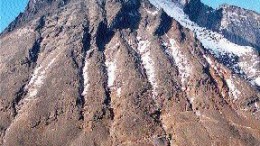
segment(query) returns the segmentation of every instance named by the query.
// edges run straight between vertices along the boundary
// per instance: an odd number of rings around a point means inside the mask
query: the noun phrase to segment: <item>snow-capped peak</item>
[[[189,29],[194,32],[196,36],[200,41],[204,47],[210,51],[217,59],[222,60],[224,56],[228,56],[224,60],[234,60],[235,57],[239,57],[238,61],[226,65],[229,67],[237,74],[243,74],[250,81],[256,84],[260,74],[259,65],[260,63],[258,55],[255,50],[255,49],[249,46],[241,46],[231,42],[222,35],[218,33],[208,29],[201,27],[195,23],[191,21],[187,15],[184,12],[181,6],[176,3],[169,0],[149,0],[152,4],[158,8],[162,8],[168,15],[172,17],[177,21],[184,27]],[[250,56],[250,58],[247,57]]]

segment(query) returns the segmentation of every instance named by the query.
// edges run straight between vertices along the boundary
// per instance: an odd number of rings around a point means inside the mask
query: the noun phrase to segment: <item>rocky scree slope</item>
[[[108,146],[112,145],[129,146],[138,145],[142,146],[207,145],[260,145],[259,78],[259,57],[252,47],[244,47],[230,42],[218,33],[203,28],[191,21],[183,11],[182,6],[183,2],[155,0],[87,0],[30,0],[26,11],[18,16],[16,20],[1,34],[0,59],[0,144],[5,146],[24,145],[30,146],[65,145],[71,146],[88,145]]]

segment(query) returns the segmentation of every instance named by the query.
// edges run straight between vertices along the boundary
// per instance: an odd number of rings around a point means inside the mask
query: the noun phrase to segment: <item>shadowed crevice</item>
[[[112,22],[112,23],[110,26],[111,29],[129,29],[133,30],[138,29],[139,24],[141,19],[141,15],[138,10],[139,10],[140,6],[141,6],[141,2],[137,0],[133,0],[129,1],[120,0],[122,4],[122,6],[118,13],[117,12],[116,16]]]
[[[103,87],[105,92],[104,95],[104,99],[103,104],[104,106],[102,110],[103,112],[102,117],[103,117],[105,113],[106,115],[106,111],[110,111],[110,113],[114,113],[112,108],[111,107],[111,91],[109,87],[108,86],[108,70],[105,64],[105,62],[106,62],[104,53],[106,45],[109,43],[114,36],[115,32],[110,29],[109,29],[107,25],[107,21],[105,20],[99,23],[96,34],[96,45],[98,49],[102,54],[102,59],[100,63],[102,64],[100,70],[100,71],[104,73],[103,75],[105,76],[103,81],[102,84]]]
[[[15,93],[15,97],[13,101],[12,102],[12,107],[11,105],[12,112],[12,116],[14,117],[18,114],[17,107],[21,100],[26,96],[27,92],[25,89],[26,84],[25,84],[23,85],[22,85],[20,89]]]
[[[114,32],[114,31],[108,28],[107,23],[106,21],[101,21],[98,26],[96,34],[96,44],[98,48],[99,51],[103,52],[105,50],[105,46],[113,37],[115,33]]]
[[[42,38],[40,38],[36,40],[33,46],[29,51],[29,67],[31,67],[31,65],[36,63],[38,58],[38,55],[40,51],[41,45],[40,47],[42,40]]]
[[[81,61],[81,65],[80,67],[78,62],[74,61],[76,66],[78,69],[79,84],[78,89],[78,96],[76,102],[76,104],[80,110],[80,119],[84,120],[83,110],[82,109],[84,108],[85,100],[84,96],[82,94],[84,90],[85,87],[84,82],[84,74],[83,70],[85,65],[87,52],[89,50],[90,46],[91,38],[91,34],[89,32],[89,28],[85,26],[84,26],[83,30],[82,45],[83,45],[81,51],[82,58]],[[71,58],[74,60],[75,60],[74,57]]]
[[[45,18],[43,15],[37,22],[37,24],[35,28],[36,34],[36,39],[34,43],[32,48],[30,49],[29,50],[29,56],[28,54],[29,58],[28,56],[29,61],[28,63],[30,68],[31,66],[36,64],[38,59],[38,56],[40,52],[41,47],[41,43],[43,39],[41,35],[41,31],[43,27],[44,29],[45,23]]]
[[[172,27],[173,19],[164,12],[161,10],[160,13],[160,19],[159,17],[160,23],[156,29],[154,33],[156,35],[161,36],[168,32],[171,28]]]
[[[158,124],[162,129],[165,135],[163,135],[158,139],[164,140],[164,142],[167,146],[171,146],[171,141],[170,143],[171,139],[171,135],[168,133],[167,132],[164,127],[163,125],[163,121],[161,119],[161,114],[162,114],[160,109],[157,110],[150,114],[150,117],[153,118],[154,122]]]

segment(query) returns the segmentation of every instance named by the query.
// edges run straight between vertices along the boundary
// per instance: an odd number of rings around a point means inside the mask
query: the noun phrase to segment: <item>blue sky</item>
[[[200,0],[204,3],[208,5],[209,5],[214,8],[218,8],[219,6],[220,5],[225,3],[238,6],[248,9],[256,11],[260,13],[260,0]]]
[[[7,27],[9,23],[13,21],[18,14],[24,10],[29,0],[0,0],[0,32],[5,28]]]
[[[17,15],[24,10],[29,0],[0,0],[0,32],[5,28],[7,27],[10,22],[14,20]],[[220,5],[224,3],[226,3],[239,6],[245,8],[257,11],[258,12],[260,12],[260,0],[200,0],[203,2],[208,5],[213,6],[211,7],[216,8]]]

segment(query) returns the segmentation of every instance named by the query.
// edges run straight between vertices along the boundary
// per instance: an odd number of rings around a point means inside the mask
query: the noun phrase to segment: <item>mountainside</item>
[[[195,18],[195,4],[191,8],[191,3],[201,2],[196,0],[30,0],[25,12],[19,15],[0,36],[0,145],[7,146],[146,146],[230,145],[255,146],[260,145],[260,61],[258,49],[259,41],[259,29],[255,23],[259,22],[259,14],[252,12],[244,13],[246,20],[241,22],[236,16],[230,20],[228,16],[223,16],[223,10],[230,11],[224,6],[221,10],[212,10],[205,22],[201,22],[204,15],[197,15],[201,18]],[[248,41],[253,41],[246,45],[238,39],[233,40],[233,37],[228,37],[226,33]],[[239,23],[228,23],[239,20]],[[255,39],[247,39],[255,35]],[[250,25],[239,25],[249,23],[250,19]],[[247,29],[249,34],[244,34]]]

